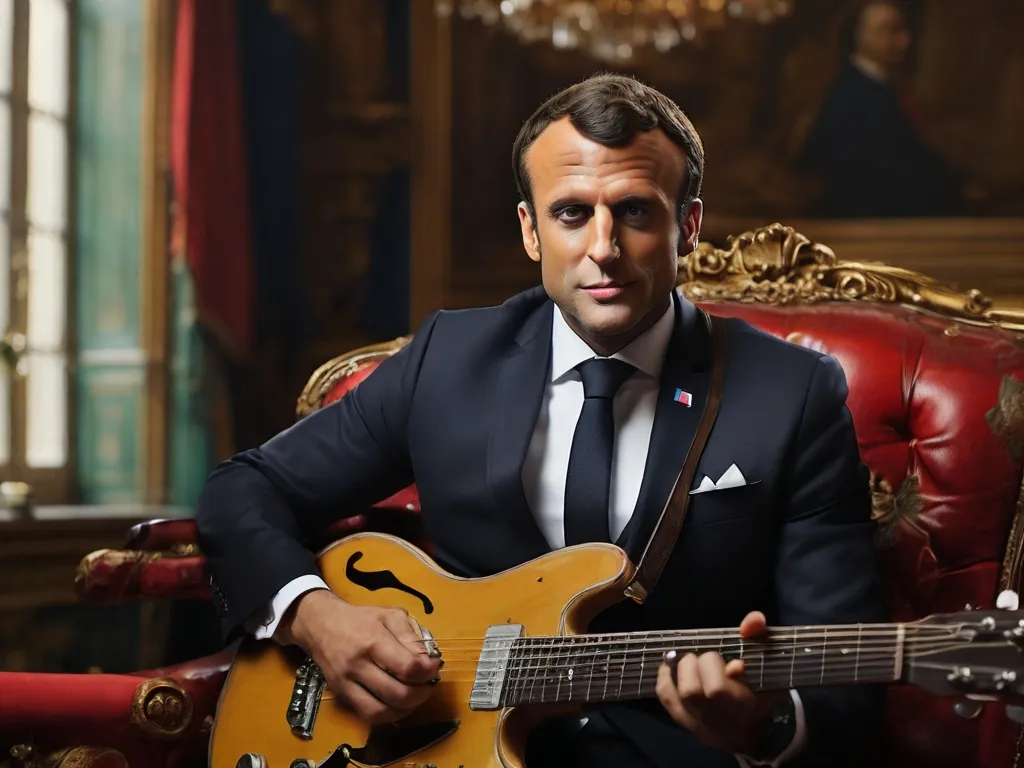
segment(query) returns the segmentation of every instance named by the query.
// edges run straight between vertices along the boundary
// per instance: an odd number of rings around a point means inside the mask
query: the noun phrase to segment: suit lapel
[[[616,542],[636,563],[642,554],[667,501],[676,478],[684,462],[700,421],[709,386],[711,353],[710,339],[705,322],[697,308],[673,292],[676,311],[676,322],[662,370],[654,421],[644,475],[634,513]],[[688,407],[674,399],[677,388],[690,393],[692,406]]]
[[[522,467],[537,420],[550,372],[552,316],[553,304],[546,300],[531,316],[523,326],[501,368],[496,387],[496,413],[488,444],[488,484],[492,491],[499,515],[510,517],[511,524],[503,529],[504,534],[513,538],[502,541],[501,551],[514,560],[507,567],[548,552],[550,548],[526,500],[521,477]]]

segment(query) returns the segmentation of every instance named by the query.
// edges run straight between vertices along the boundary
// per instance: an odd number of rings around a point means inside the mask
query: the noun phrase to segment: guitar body
[[[525,738],[535,725],[548,718],[573,712],[569,709],[541,706],[517,709],[471,710],[469,703],[482,642],[489,626],[523,624],[525,636],[581,634],[595,614],[621,600],[634,568],[622,550],[610,544],[586,544],[556,551],[516,568],[482,579],[461,579],[445,572],[419,549],[393,536],[369,533],[353,535],[334,544],[319,556],[321,575],[335,593],[351,604],[402,607],[434,636],[445,660],[440,682],[426,705],[397,725],[372,730],[325,688],[308,739],[295,735],[285,717],[296,690],[296,672],[306,658],[298,648],[283,648],[271,641],[246,641],[240,648],[222,692],[210,747],[210,768],[234,768],[245,753],[262,755],[268,768],[289,768],[295,760],[305,759],[319,765],[343,745],[358,749],[372,741],[393,753],[406,739],[421,740],[432,724],[458,722],[429,744],[411,753],[369,763],[335,754],[329,766],[393,764],[406,768],[522,768]]]

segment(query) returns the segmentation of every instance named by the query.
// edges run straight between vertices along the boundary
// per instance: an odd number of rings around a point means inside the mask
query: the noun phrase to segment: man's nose
[[[621,254],[617,243],[615,222],[611,211],[603,207],[598,207],[595,211],[590,223],[590,241],[588,245],[588,257],[596,263],[602,265],[614,261]]]

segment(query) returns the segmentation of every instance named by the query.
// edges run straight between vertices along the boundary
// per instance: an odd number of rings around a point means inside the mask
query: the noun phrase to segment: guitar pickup
[[[293,734],[305,740],[311,740],[325,682],[322,672],[317,664],[310,657],[306,657],[305,661],[298,667],[292,693],[287,712],[287,720]]]

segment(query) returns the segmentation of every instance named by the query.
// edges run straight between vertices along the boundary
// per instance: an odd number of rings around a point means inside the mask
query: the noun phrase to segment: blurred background
[[[923,0],[902,4],[840,0],[0,0],[0,669],[123,672],[198,656],[219,646],[208,604],[78,606],[73,588],[76,563],[87,551],[121,545],[131,524],[155,517],[188,516],[204,477],[217,461],[264,440],[293,421],[296,398],[315,367],[355,347],[409,333],[432,309],[496,303],[539,281],[539,271],[521,250],[510,150],[518,127],[549,94],[598,70],[630,72],[673,97],[694,121],[707,150],[704,239],[725,246],[727,236],[778,220],[834,248],[840,257],[905,266],[1010,306],[1024,307],[1024,4],[1017,0]]]

